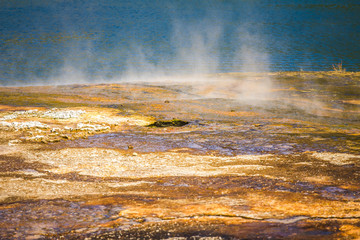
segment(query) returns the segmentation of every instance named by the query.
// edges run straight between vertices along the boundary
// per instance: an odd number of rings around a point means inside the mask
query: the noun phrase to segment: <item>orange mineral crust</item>
[[[0,215],[0,239],[268,239],[360,239],[360,104],[360,74],[347,72],[283,72],[279,73],[230,73],[207,76],[198,81],[180,78],[175,81],[134,83],[95,84],[0,88]]]

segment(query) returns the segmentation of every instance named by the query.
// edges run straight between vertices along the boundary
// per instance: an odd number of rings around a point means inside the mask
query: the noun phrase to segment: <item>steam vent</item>
[[[360,239],[360,5],[357,0],[269,1],[224,1],[210,0],[188,1],[145,0],[29,1],[0,1],[0,239],[44,239],[199,240],[273,239]]]

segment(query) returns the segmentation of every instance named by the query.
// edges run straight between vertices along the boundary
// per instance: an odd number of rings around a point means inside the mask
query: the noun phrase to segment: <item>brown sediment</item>
[[[180,82],[173,84],[114,84],[0,88],[0,164],[0,212],[0,238],[97,239],[191,239],[252,239],[256,238],[295,239],[355,239],[360,237],[360,142],[359,73],[317,72],[285,72],[281,73],[232,73],[210,76],[207,84]],[[248,82],[261,83],[264,79],[273,83],[265,88],[256,88]],[[250,88],[256,93],[253,97],[249,91]],[[146,127],[153,124],[158,127]]]

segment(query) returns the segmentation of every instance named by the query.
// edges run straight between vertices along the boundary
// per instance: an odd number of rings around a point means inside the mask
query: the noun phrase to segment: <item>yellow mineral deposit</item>
[[[169,83],[78,85],[47,87],[0,87],[0,175],[0,210],[3,216],[0,221],[2,239],[25,238],[74,239],[78,238],[127,239],[186,239],[243,239],[255,237],[310,239],[355,239],[360,237],[360,188],[360,148],[359,107],[360,74],[347,72],[286,72],[282,73],[229,73],[210,76],[206,88],[202,83],[181,81],[174,84]],[[248,81],[273,80],[270,89],[254,88]],[[256,94],[262,94],[262,98],[254,99]]]

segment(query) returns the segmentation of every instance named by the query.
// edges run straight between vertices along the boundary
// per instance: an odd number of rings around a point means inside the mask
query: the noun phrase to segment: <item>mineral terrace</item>
[[[233,73],[212,75],[203,80],[159,82],[22,87],[0,87],[0,239],[256,239],[360,239],[360,74],[331,72],[286,72],[281,73]]]

